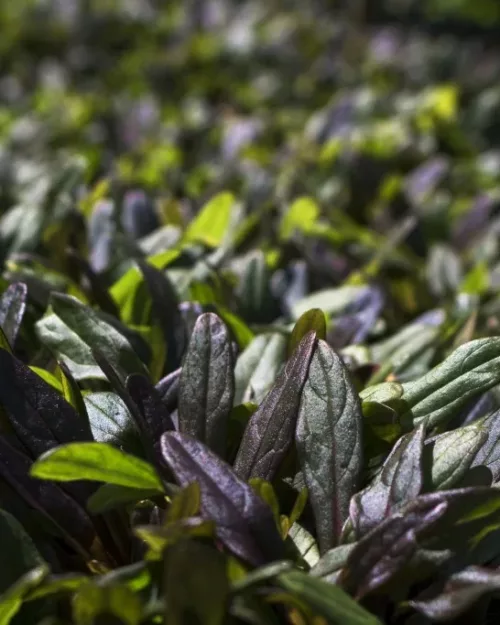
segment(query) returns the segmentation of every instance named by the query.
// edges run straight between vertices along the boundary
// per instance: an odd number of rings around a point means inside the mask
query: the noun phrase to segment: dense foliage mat
[[[212,2],[70,2],[6,2],[0,7],[2,81],[0,111],[0,625],[156,625],[421,625],[438,622],[486,624],[498,619],[500,583],[500,199],[500,53],[481,42],[363,24],[362,14],[326,12],[327,3]],[[474,2],[495,18],[496,3]]]

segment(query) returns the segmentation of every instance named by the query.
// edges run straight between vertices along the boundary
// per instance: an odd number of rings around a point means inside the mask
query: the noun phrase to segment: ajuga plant
[[[404,625],[497,623],[500,613],[500,267],[499,226],[500,52],[477,41],[434,36],[396,26],[366,25],[352,2],[270,2],[266,0],[19,2],[0,3],[0,556],[0,625]],[[375,23],[413,7],[424,22],[428,14],[474,14],[475,31],[498,22],[497,3],[488,1],[433,2],[368,2]]]

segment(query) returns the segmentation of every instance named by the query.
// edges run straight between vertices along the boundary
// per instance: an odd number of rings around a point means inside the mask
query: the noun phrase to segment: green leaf
[[[190,224],[185,234],[184,241],[202,243],[210,247],[218,247],[222,242],[230,224],[232,211],[236,201],[232,193],[226,192],[222,192],[214,197],[207,203],[202,208],[196,217]]]
[[[256,337],[241,354],[236,361],[235,374],[235,404],[246,403],[250,402],[260,404],[272,387],[285,360],[286,354],[286,340],[283,335],[276,333],[274,334],[263,334]]]
[[[138,432],[133,419],[123,401],[117,394],[109,392],[87,393],[84,399],[93,436],[96,442],[109,443],[121,448],[125,451],[140,453],[140,441]]]
[[[289,571],[278,576],[277,581],[284,589],[305,602],[315,612],[333,625],[383,625],[380,621],[357,603],[339,587],[330,584],[320,579],[311,576],[299,571]]]
[[[226,604],[229,594],[230,587],[226,567],[226,558],[219,551],[207,545],[190,540],[184,540],[168,548],[165,553],[165,621],[172,625],[184,625],[190,618],[200,625],[222,625],[226,618]]]
[[[30,369],[40,377],[48,384],[62,395],[63,395],[63,388],[61,383],[59,379],[54,375],[44,369],[30,365]]]
[[[427,455],[427,462],[431,469],[430,482],[433,490],[444,490],[454,487],[466,473],[470,467],[477,453],[489,437],[487,431],[478,425],[474,424],[435,437],[431,442],[427,443],[424,449],[424,463]]]
[[[178,411],[179,430],[195,437],[206,444],[220,455],[224,456],[227,443],[227,423],[233,403],[234,388],[233,362],[231,341],[226,327],[217,315],[209,312],[199,317],[194,328],[182,368],[180,383]]]
[[[415,425],[426,420],[429,428],[445,424],[462,407],[472,398],[500,383],[500,337],[493,337],[471,341],[459,347],[442,363],[418,380],[403,384],[404,393],[403,398],[407,408],[405,413],[413,418]]]
[[[93,514],[100,514],[121,506],[136,503],[143,500],[151,498],[158,495],[158,488],[148,489],[142,489],[112,484],[102,484],[91,496],[88,500],[87,505],[88,510]]]
[[[77,625],[95,625],[97,617],[119,619],[125,625],[139,625],[142,618],[142,603],[140,597],[124,584],[100,586],[96,583],[89,583],[80,587],[73,598],[73,616]]]
[[[33,569],[24,575],[12,586],[4,593],[0,597],[0,625],[9,625],[21,607],[24,597],[34,589],[41,584],[44,579],[48,574],[49,570],[46,564]]]
[[[140,489],[153,489],[160,493],[164,490],[161,481],[152,466],[137,457],[127,454],[105,443],[74,443],[60,446],[43,454],[32,466],[30,474],[38,478],[58,481],[91,480]]]
[[[30,536],[16,518],[6,511],[0,509],[0,547],[4,563],[9,564],[0,568],[0,593],[4,593],[10,587],[24,574],[34,568],[45,564],[43,559],[37,549]]]
[[[288,355],[291,355],[305,335],[310,331],[315,331],[317,338],[322,340],[326,340],[326,318],[324,312],[317,308],[306,312],[299,318],[294,327],[288,344]]]
[[[325,342],[319,340],[312,357],[307,378],[303,388],[296,431],[296,444],[316,522],[316,530],[321,553],[335,546],[340,536],[343,524],[349,514],[349,501],[358,488],[362,466],[362,414],[358,395],[350,379],[348,371],[339,356]]]
[[[307,197],[301,197],[293,202],[284,215],[280,228],[280,237],[285,240],[291,238],[295,231],[306,232],[315,224],[318,219],[320,214],[320,210],[314,199]]]
[[[296,321],[305,313],[312,309],[320,309],[330,318],[346,312],[351,304],[359,298],[367,291],[367,287],[347,286],[333,288],[317,291],[297,301],[292,307],[292,316]]]
[[[124,380],[128,374],[136,372],[145,372],[145,368],[127,339],[112,326],[104,321],[90,308],[82,304],[75,298],[61,294],[53,294],[51,298],[52,308],[55,314],[38,321],[37,326],[41,339],[50,348],[65,362],[75,379],[83,379],[87,377],[94,377],[105,378],[92,355],[92,349],[98,348],[114,366]],[[66,330],[61,331],[61,325],[66,326]]]
[[[307,531],[303,526],[296,522],[292,524],[288,533],[288,537],[293,543],[298,552],[305,562],[311,567],[315,566],[319,560],[320,556],[318,545],[315,539],[310,532]]]

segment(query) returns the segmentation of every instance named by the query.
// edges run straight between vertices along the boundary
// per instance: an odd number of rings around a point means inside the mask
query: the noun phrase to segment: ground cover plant
[[[27,625],[244,625],[424,625],[430,623],[495,623],[500,611],[500,262],[499,231],[500,52],[489,37],[500,20],[496,2],[380,2],[380,13],[362,3],[182,2],[26,1],[0,3],[0,263],[0,624]]]

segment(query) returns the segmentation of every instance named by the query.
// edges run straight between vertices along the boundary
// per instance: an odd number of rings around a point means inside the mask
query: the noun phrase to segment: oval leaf
[[[300,462],[304,475],[315,517],[318,542],[322,553],[336,545],[344,522],[348,516],[350,499],[357,489],[362,465],[362,413],[358,395],[349,377],[348,371],[339,356],[323,341],[319,341],[311,360],[308,376],[303,389],[296,432],[296,442]]]

